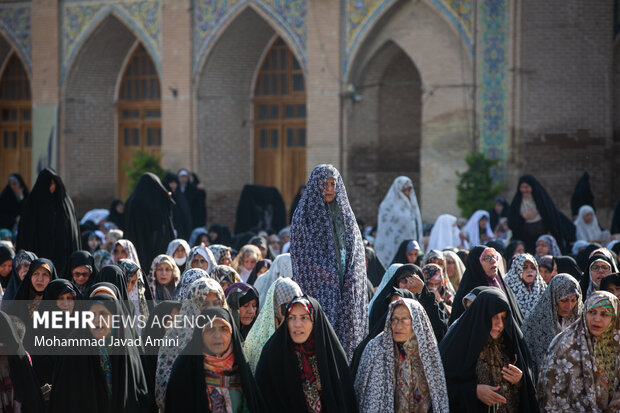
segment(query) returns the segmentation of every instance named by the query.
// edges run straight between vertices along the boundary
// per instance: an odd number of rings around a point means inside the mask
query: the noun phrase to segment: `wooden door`
[[[162,135],[161,130],[161,104],[159,79],[154,65],[150,57],[142,45],[138,45],[129,60],[122,79],[117,106],[118,126],[118,166],[117,195],[124,200],[129,194],[129,179],[125,171],[125,166],[129,165],[134,157],[137,150],[157,155],[161,154]]]
[[[14,52],[9,58],[0,82],[0,185],[4,187],[10,174],[19,173],[30,188],[32,184],[31,158],[32,138],[32,128],[31,124],[32,110],[30,88],[27,74],[18,56]]]
[[[262,63],[255,88],[254,107],[254,183],[260,185],[273,186],[279,189],[287,206],[290,205],[297,191],[298,186],[306,182],[305,170],[306,166],[306,96],[303,72],[293,54],[281,38],[276,38]]]

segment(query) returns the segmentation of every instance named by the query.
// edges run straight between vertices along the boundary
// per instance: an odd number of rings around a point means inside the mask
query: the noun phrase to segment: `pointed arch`
[[[85,208],[93,208],[117,196],[118,164],[117,86],[127,63],[127,58],[139,42],[133,32],[115,14],[110,13],[96,27],[80,48],[66,77],[62,92],[62,101],[60,117],[60,144],[63,148],[59,162],[65,167],[65,182],[75,201]]]
[[[377,27],[381,26],[382,22],[392,14],[394,10],[401,7],[407,0],[385,0],[359,6],[355,0],[347,0],[347,11],[344,24],[346,36],[344,56],[342,68],[343,72],[343,79],[349,79],[351,67],[362,47],[373,34]],[[475,0],[465,0],[461,2],[452,2],[448,0],[418,0],[433,8],[442,19],[449,25],[453,32],[459,36],[473,58],[473,29]]]
[[[94,5],[94,15],[85,27],[81,31],[77,37],[73,39],[70,35],[63,34],[62,44],[63,48],[63,55],[61,75],[61,86],[65,84],[66,77],[75,63],[76,58],[87,41],[110,16],[112,16],[122,22],[135,38],[139,39],[149,53],[161,77],[161,56],[160,45],[150,36],[146,34],[144,30],[134,19],[129,13],[118,5],[112,4],[106,5]]]
[[[371,218],[376,214],[376,209],[395,178],[403,175],[411,178],[420,203],[422,198],[420,189],[421,179],[420,157],[422,134],[422,84],[420,74],[416,66],[402,48],[392,41],[386,41],[371,57],[355,80],[357,100],[349,106],[347,124],[347,169],[348,185],[350,193],[364,193],[363,198],[353,197],[352,206],[360,216]],[[376,178],[370,181],[365,178],[370,175]]]
[[[258,15],[270,26],[273,31],[285,41],[306,73],[307,73],[307,62],[305,54],[305,46],[302,39],[299,38],[281,18],[275,17],[275,14],[262,2],[254,2],[249,0],[241,1],[237,4],[224,11],[221,11],[223,15],[210,24],[205,25],[195,21],[195,24],[197,28],[194,41],[195,53],[194,66],[194,76],[199,77],[201,72],[208,57],[219,40],[241,15],[250,10],[254,12]],[[195,13],[200,13],[200,9],[196,8]]]
[[[4,183],[12,172],[21,174],[25,182],[29,185],[31,181],[32,147],[32,100],[28,73],[23,62],[14,50],[9,55],[2,69],[0,80],[0,178]]]
[[[254,182],[254,106],[253,102],[256,80],[267,51],[278,36],[296,58],[294,49],[284,36],[283,38],[253,5],[243,8],[221,33],[211,47],[195,79],[195,130],[196,142],[192,151],[197,174],[204,178],[205,185],[211,189],[207,200],[210,217],[218,222],[230,224],[234,224],[234,209],[221,207],[237,204],[242,186],[250,182]],[[220,179],[221,171],[224,167],[228,171],[227,180]]]
[[[21,48],[12,34],[11,36],[11,31],[7,29],[4,25],[0,23],[0,39],[2,39],[0,43],[0,62],[6,63],[8,60],[5,59],[9,53],[13,53],[17,55],[19,59],[23,64],[29,79],[32,75],[32,63],[29,55],[26,54],[22,46]],[[1,42],[7,42],[4,46]]]
[[[154,64],[141,42],[137,42],[131,50],[125,65],[120,73],[117,97],[118,145],[117,195],[122,198],[129,196],[129,179],[123,167],[129,164],[133,158],[135,149],[155,155],[160,155],[162,143],[161,118],[161,89],[160,80]]]
[[[408,150],[411,162],[419,162],[419,188],[415,188],[420,199],[423,220],[435,220],[437,210],[458,215],[456,207],[456,192],[457,178],[453,171],[465,169],[465,157],[473,148],[474,137],[473,84],[473,59],[462,39],[429,0],[415,2],[405,1],[396,3],[372,30],[360,46],[349,68],[346,81],[355,99],[347,100],[345,111],[346,147],[354,152],[346,155],[347,162],[364,162],[364,156],[369,157],[368,163],[378,163],[379,152],[368,149],[372,141],[365,142],[361,137],[373,130],[376,137],[383,135],[390,123],[389,116],[382,115],[398,114],[401,107],[390,109],[391,101],[381,98],[380,87],[372,88],[365,87],[370,83],[383,84],[383,73],[394,65],[393,59],[398,58],[402,62],[409,60],[410,73],[418,73],[412,78],[404,78],[406,82],[419,82],[419,102],[418,126],[410,125],[408,133],[412,142],[402,141],[399,145],[419,142],[419,151],[417,155],[415,149]],[[378,198],[386,193],[391,177],[379,179],[379,185],[366,176],[359,176],[358,183],[359,187],[382,185]],[[410,170],[411,178],[415,181],[416,171]],[[369,110],[374,116],[364,115],[364,110]],[[375,219],[371,214],[363,219]],[[396,161],[387,165],[399,165]],[[372,107],[373,98],[377,105]]]

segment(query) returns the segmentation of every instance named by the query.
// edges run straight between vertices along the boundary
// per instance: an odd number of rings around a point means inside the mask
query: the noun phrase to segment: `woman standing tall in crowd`
[[[316,298],[320,302],[342,345],[349,360],[352,358],[354,350],[368,332],[367,309],[368,302],[366,278],[365,252],[360,231],[349,202],[342,178],[336,168],[330,165],[319,165],[313,170],[293,218],[291,229],[291,246],[290,250],[293,270],[293,278],[299,285],[304,293]]]
[[[536,241],[540,235],[549,233],[555,237],[562,251],[568,251],[569,246],[575,239],[575,226],[562,212],[557,209],[553,201],[547,192],[533,175],[524,175],[519,179],[518,188],[510,207],[510,213],[508,219],[509,226],[513,233],[513,239],[524,241],[527,252],[534,253]]]
[[[368,343],[362,355],[355,379],[355,387],[361,412],[427,412],[432,411],[436,413],[449,411],[447,390],[442,363],[433,331],[424,309],[416,300],[400,298],[390,304],[388,315],[384,323],[384,331]]]
[[[66,190],[63,182],[59,175],[51,169],[45,168],[39,175],[30,195],[24,200],[18,229],[17,248],[34,252],[37,256],[47,258],[51,260],[60,274],[64,274],[71,253],[81,248],[79,225],[77,220],[73,203]]]
[[[379,207],[377,222],[377,235],[375,243],[375,250],[378,257],[384,265],[389,265],[399,247],[400,243],[404,240],[413,239],[423,245],[423,228],[420,210],[412,181],[407,177],[401,176],[396,178]]]

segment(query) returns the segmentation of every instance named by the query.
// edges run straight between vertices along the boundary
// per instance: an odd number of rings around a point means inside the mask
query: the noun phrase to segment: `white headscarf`
[[[494,234],[490,226],[490,216],[488,211],[482,210],[476,210],[463,229],[468,234],[469,238],[469,242],[471,246],[476,246],[481,244],[480,239],[480,235],[479,222],[483,217],[487,217],[486,230],[486,236],[493,238]]]
[[[268,271],[262,275],[255,281],[254,286],[259,293],[259,305],[261,309],[266,300],[267,291],[276,279],[283,277],[292,278],[292,265],[290,253],[286,253],[277,256]]]
[[[576,228],[576,240],[595,241],[607,241],[610,237],[609,232],[601,230],[594,209],[588,205],[584,205],[579,208],[578,216],[574,223]],[[584,216],[588,213],[593,213],[593,218],[592,222],[588,224],[584,221]]]
[[[401,176],[395,179],[379,207],[377,223],[377,234],[374,247],[378,257],[385,266],[390,264],[401,242],[408,239],[412,239],[418,241],[421,245],[423,242],[423,229],[420,211],[412,181],[407,177]],[[408,197],[404,195],[403,190],[408,187],[412,188]]]
[[[432,229],[430,236],[429,243],[426,249],[426,253],[433,249],[442,250],[448,247],[458,247],[461,243],[459,236],[459,230],[456,225],[457,219],[455,216],[448,214],[443,214],[438,217]]]

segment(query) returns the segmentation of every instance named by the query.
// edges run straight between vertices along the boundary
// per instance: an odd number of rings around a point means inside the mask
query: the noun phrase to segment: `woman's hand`
[[[476,394],[478,399],[488,406],[492,406],[499,403],[506,404],[507,400],[502,396],[495,392],[500,389],[500,386],[493,387],[488,385],[479,384],[477,385]]]
[[[522,215],[525,220],[531,220],[535,218],[537,214],[537,210],[533,209],[529,209],[525,211],[524,212]]]
[[[441,303],[443,300],[443,299],[440,294],[438,289],[436,288],[434,289],[429,289],[429,291],[433,293],[435,296],[436,301],[437,303]]]
[[[521,379],[523,374],[521,370],[513,364],[510,364],[506,367],[502,368],[502,375],[504,379],[514,385],[518,384],[519,383]]]
[[[413,274],[411,283],[414,294],[420,294],[423,290],[424,285],[425,285],[423,280],[416,274]]]

